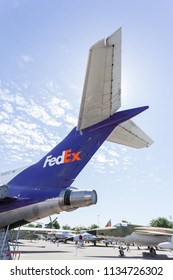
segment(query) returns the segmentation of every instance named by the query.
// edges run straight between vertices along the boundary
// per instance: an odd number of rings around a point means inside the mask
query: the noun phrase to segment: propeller
[[[52,230],[54,222],[58,219],[58,215],[53,221],[50,215],[49,217],[50,221],[50,222],[44,226],[51,228]]]

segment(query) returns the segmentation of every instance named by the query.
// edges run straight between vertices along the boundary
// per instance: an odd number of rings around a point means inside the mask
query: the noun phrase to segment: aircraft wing
[[[144,235],[145,234],[146,235],[161,236],[168,236],[173,235],[173,233],[170,234],[170,233],[155,231],[135,231],[136,233]]]
[[[87,230],[86,231],[91,234],[98,236],[100,236],[105,235],[108,231],[110,233],[116,229],[118,228],[113,226],[112,226],[110,227],[98,228]]]
[[[55,229],[45,228],[30,227],[29,226],[27,227],[20,227],[20,229],[19,228],[15,228],[14,231],[16,231],[20,230],[22,232],[22,231],[24,232],[33,233],[42,234],[40,233],[44,234],[42,233],[54,232]]]
[[[139,234],[153,235],[156,236],[173,236],[173,229],[169,228],[165,228],[153,227],[139,227],[135,229],[135,233],[136,232]]]
[[[124,122],[115,128],[112,133],[111,133],[107,139],[107,141],[113,142],[116,143],[121,144],[135,148],[139,148],[148,147],[153,143],[153,140],[136,125],[132,120],[129,120]]]
[[[116,112],[120,108],[121,104],[121,27],[109,37],[101,40],[92,46],[90,49],[87,68],[84,84],[83,92],[78,122],[78,130],[80,130],[95,124],[104,120],[108,118]]]
[[[50,228],[43,228],[31,227],[27,226],[29,227],[25,226],[27,227],[21,227],[20,226],[20,231],[24,231],[36,233],[40,234],[43,233],[51,233],[55,234],[61,232],[72,232],[69,230],[56,229]],[[19,228],[15,228],[14,230],[16,231],[19,230]]]

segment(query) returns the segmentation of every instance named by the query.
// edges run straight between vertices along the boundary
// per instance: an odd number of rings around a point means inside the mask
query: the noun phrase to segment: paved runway
[[[143,259],[143,252],[148,252],[145,247],[140,250],[132,246],[128,252],[125,249],[125,257],[120,257],[118,251],[117,247],[110,246],[106,247],[100,244],[96,246],[90,244],[86,244],[84,248],[77,248],[75,244],[70,242],[66,244],[63,243],[55,244],[49,241],[42,241],[44,240],[37,241],[19,240],[19,246],[18,251],[21,252],[20,256],[20,260],[90,260],[95,259],[99,260],[128,259]],[[157,251],[157,257],[149,257],[155,259],[164,259],[173,260],[173,253],[166,251]]]

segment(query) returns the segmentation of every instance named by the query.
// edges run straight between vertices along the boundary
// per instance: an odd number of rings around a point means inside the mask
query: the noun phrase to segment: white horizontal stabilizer
[[[153,143],[152,139],[137,126],[132,120],[129,120],[122,123],[113,130],[113,131],[107,139],[107,141],[108,141],[120,144],[131,147],[135,148],[139,148],[148,147]]]

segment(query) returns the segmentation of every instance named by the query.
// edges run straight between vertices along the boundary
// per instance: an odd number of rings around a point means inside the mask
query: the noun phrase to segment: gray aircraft
[[[126,244],[134,244],[138,246],[147,246],[149,249],[151,254],[156,254],[156,249],[157,247],[164,248],[170,248],[169,247],[173,248],[173,243],[172,239],[173,233],[173,229],[165,228],[154,227],[150,227],[125,223],[119,223],[115,225],[115,226],[102,228],[98,228],[88,231],[90,233],[95,235],[99,237],[103,237],[112,241],[121,243],[122,242]],[[162,242],[168,242],[166,243],[162,244],[164,243]]]

